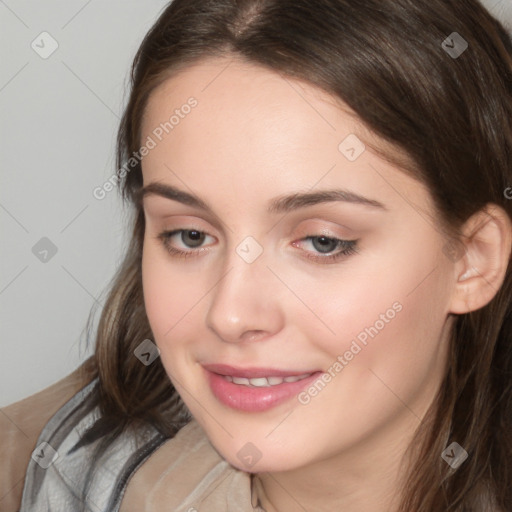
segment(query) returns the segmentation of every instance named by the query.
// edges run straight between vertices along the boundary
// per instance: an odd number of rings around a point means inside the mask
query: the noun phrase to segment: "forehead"
[[[304,142],[304,135],[310,136],[315,129],[333,135],[335,142],[339,138],[340,122],[344,124],[342,131],[355,131],[358,124],[357,116],[342,102],[315,86],[283,75],[264,67],[235,58],[223,58],[203,60],[172,75],[153,91],[149,98],[143,117],[142,132],[148,133],[161,122],[165,122],[174,110],[179,110],[192,96],[199,103],[192,117],[201,121],[199,128],[214,122],[217,130],[226,133],[231,130],[234,138],[238,133],[241,138],[257,131],[261,138],[264,130],[268,135],[266,142],[282,147],[284,140],[289,144],[293,135],[302,136],[301,146]],[[178,137],[185,132],[187,127],[173,130],[172,137]],[[282,134],[283,125],[288,129]],[[192,121],[182,125],[196,124]],[[201,131],[194,130],[200,136]]]
[[[376,191],[376,185],[380,185],[380,196],[396,202],[397,191],[388,183],[398,181],[410,189],[406,192],[411,195],[420,184],[374,154],[367,143],[382,145],[378,138],[365,128],[357,116],[346,104],[313,85],[288,77],[257,65],[230,58],[217,58],[203,61],[181,70],[167,79],[150,95],[143,117],[141,141],[152,136],[157,145],[143,160],[144,183],[157,180],[177,185],[181,179],[197,191],[209,184],[226,191],[266,192],[272,184],[278,193],[295,189],[310,189],[317,184],[321,188],[343,186],[359,192]],[[341,149],[345,140],[367,145],[358,160],[350,161]],[[197,104],[193,108],[185,107],[192,97]]]

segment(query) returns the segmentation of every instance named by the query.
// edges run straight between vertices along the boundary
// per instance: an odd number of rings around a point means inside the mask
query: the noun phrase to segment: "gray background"
[[[82,342],[89,310],[98,302],[97,321],[107,285],[120,261],[127,238],[127,213],[123,209],[116,189],[99,202],[91,193],[115,172],[115,135],[125,99],[129,67],[139,43],[168,0],[82,0],[40,1],[0,0],[0,154],[1,158],[0,213],[0,406],[4,406],[46,387],[75,369],[89,354]],[[485,4],[504,19],[512,32],[512,0],[485,0]],[[49,57],[52,40],[41,32],[48,32],[59,46]],[[47,240],[51,241],[57,252],[53,255]]]
[[[117,188],[99,202],[91,192],[115,172],[115,136],[127,91],[129,67],[142,38],[167,2],[163,0],[96,0],[26,1],[0,0],[0,156],[0,261],[0,407],[45,388],[74,369],[89,355],[82,340],[88,313],[97,299],[104,304],[104,291],[120,260],[126,238],[127,211],[123,211]],[[57,253],[44,264],[31,249],[44,236],[57,247]],[[34,38],[42,51],[50,49],[50,41],[37,37],[45,30],[60,46],[45,60],[31,48]]]

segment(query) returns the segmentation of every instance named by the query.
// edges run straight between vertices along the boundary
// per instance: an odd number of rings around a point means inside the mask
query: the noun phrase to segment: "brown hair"
[[[117,165],[120,170],[140,147],[141,118],[149,96],[156,86],[181,68],[213,56],[236,56],[319,87],[345,102],[356,113],[365,127],[408,158],[399,161],[381,147],[376,149],[429,188],[443,228],[457,241],[460,227],[473,214],[490,204],[499,205],[512,219],[512,201],[506,199],[504,190],[512,184],[512,42],[504,27],[474,0],[176,0],[165,9],[144,39],[136,55],[131,74],[131,93],[118,133]],[[512,510],[512,272],[510,260],[503,284],[487,306],[456,318],[445,377],[439,392],[417,433],[413,466],[404,489],[400,512]],[[191,418],[158,359],[146,368],[134,355],[134,349],[152,334],[144,308],[141,275],[144,217],[138,195],[143,180],[140,162],[120,177],[123,198],[133,209],[133,230],[126,256],[112,283],[97,331],[95,354],[89,363],[99,380],[97,400],[103,414],[95,433],[113,438],[123,429],[149,420],[170,438]],[[469,458],[454,472],[440,456],[451,440],[456,440],[469,454]],[[467,51],[453,59],[440,44],[455,31],[469,43]]]

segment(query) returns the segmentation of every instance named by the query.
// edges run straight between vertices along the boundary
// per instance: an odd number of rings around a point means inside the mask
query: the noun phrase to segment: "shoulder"
[[[96,422],[101,417],[94,396],[99,381],[95,379],[81,389],[54,414],[41,431],[30,459],[26,473],[20,512],[41,512],[45,511],[60,512],[75,510],[92,510],[99,512],[112,512],[116,510],[123,489],[130,475],[150,453],[166,439],[149,425],[135,435],[127,431],[104,446],[101,438],[87,444],[81,443],[83,436]]]
[[[171,509],[176,512],[188,512],[202,510],[214,510],[218,512],[248,512],[261,511],[252,498],[252,486],[250,474],[239,470],[231,465],[217,452],[196,420],[192,420],[180,430],[175,437],[166,441],[144,462],[129,482],[119,512],[158,512]]]
[[[87,362],[70,374],[48,387],[36,393],[17,402],[1,408],[0,421],[0,458],[2,462],[0,466],[0,493],[2,510],[19,510],[26,469],[38,438],[44,426],[55,412],[91,380]]]

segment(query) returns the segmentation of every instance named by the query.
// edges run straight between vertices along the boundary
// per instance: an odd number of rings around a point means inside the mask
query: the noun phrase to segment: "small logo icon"
[[[148,366],[160,355],[160,351],[156,345],[149,339],[145,339],[144,341],[140,343],[134,351],[134,355],[146,366]]]
[[[32,41],[31,46],[34,51],[43,59],[48,59],[57,49],[59,45],[57,41],[47,32],[43,31]]]
[[[507,187],[504,191],[504,197],[509,200],[512,199],[512,187]]]
[[[32,252],[41,262],[46,263],[50,261],[57,252],[57,246],[50,240],[46,237],[42,237],[32,248]]]
[[[348,160],[352,162],[356,160],[364,152],[366,148],[363,142],[354,134],[350,134],[339,144],[338,149]]]
[[[53,449],[51,445],[46,442],[43,442],[33,451],[31,457],[42,469],[46,469],[57,460],[58,456],[59,456],[57,451]]]
[[[457,469],[468,457],[468,453],[456,442],[452,442],[442,453],[442,457],[453,469]]]
[[[461,35],[456,32],[452,32],[442,43],[441,46],[445,51],[452,59],[456,59],[466,51],[468,47],[468,43]]]
[[[459,260],[459,259],[463,257],[466,251],[464,244],[458,240],[452,239],[446,243],[443,247],[443,252],[447,257],[450,261],[455,262]]]
[[[252,236],[248,236],[237,246],[236,251],[239,256],[245,261],[250,264],[256,260],[263,252],[263,248]]]
[[[260,460],[262,456],[262,452],[252,443],[248,442],[238,451],[237,456],[242,463],[247,467],[250,468],[256,464]]]

